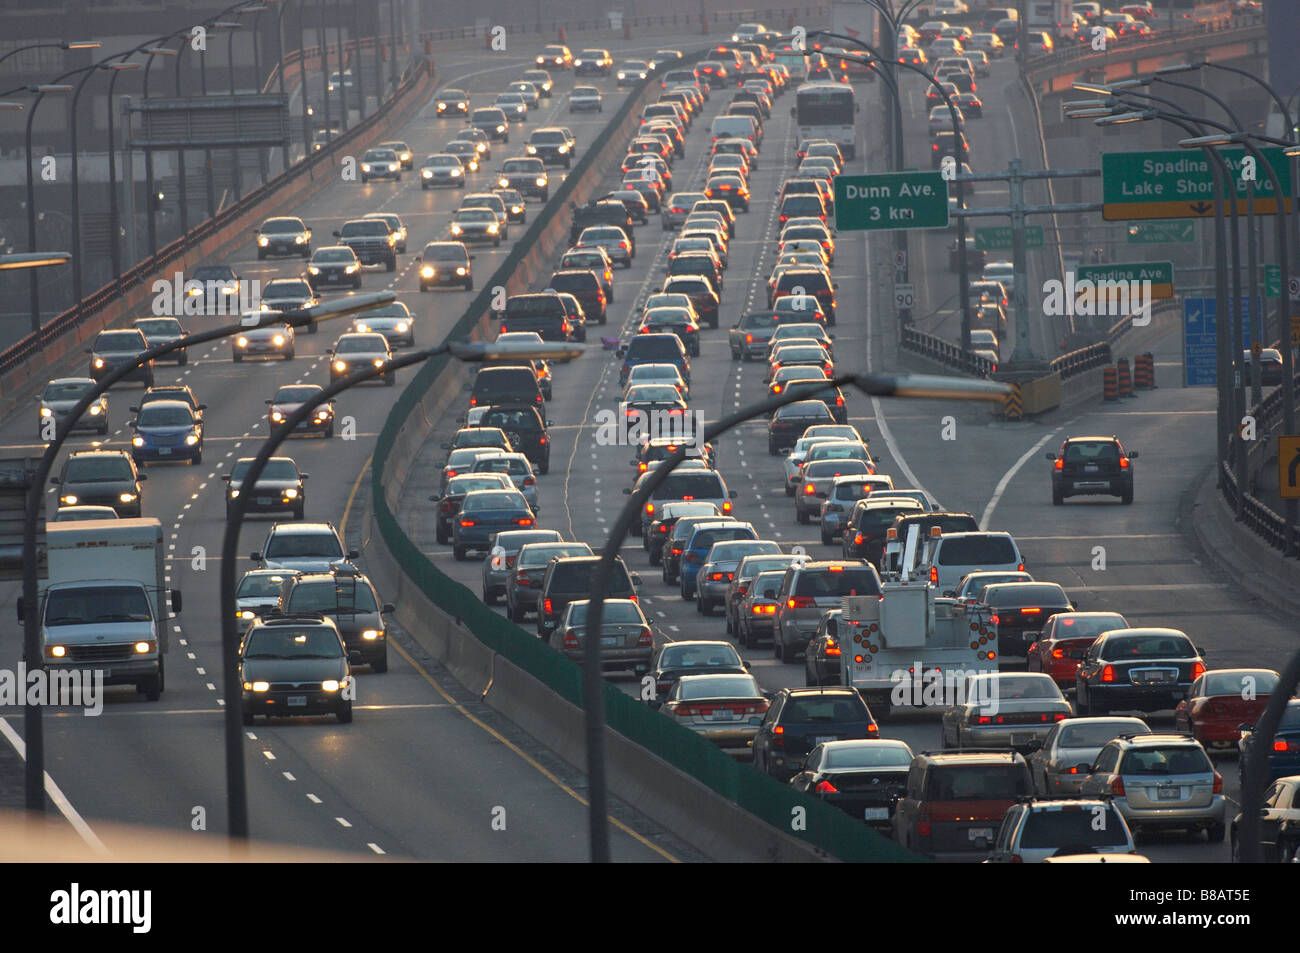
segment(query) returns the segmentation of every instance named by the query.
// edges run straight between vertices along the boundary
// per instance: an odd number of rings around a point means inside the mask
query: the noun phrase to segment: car
[[[138,517],[142,515],[142,482],[148,479],[147,474],[139,473],[133,458],[126,451],[98,449],[72,452],[64,460],[59,476],[51,479],[50,483],[58,488],[57,499],[58,506],[91,505],[111,506],[120,517]]]
[[[267,415],[268,431],[272,431],[302,405],[316,401],[324,389],[318,384],[287,384],[280,387],[272,398],[266,400],[268,407]],[[335,417],[333,401],[329,400],[319,404],[297,427],[295,432],[318,433],[325,438],[332,438],[335,433]]]
[[[376,305],[352,320],[351,331],[359,333],[380,333],[387,339],[392,347],[401,346],[413,346],[415,342],[414,327],[415,320],[409,309],[404,303],[398,301],[383,305]]]
[[[549,460],[551,444],[548,429],[550,422],[544,418],[537,406],[515,405],[494,405],[483,415],[480,425],[500,428],[506,433],[516,451],[524,453],[540,474],[544,475],[549,472]]]
[[[722,517],[721,509],[714,503],[701,501],[677,501],[661,504],[657,518],[651,522],[643,538],[643,545],[649,555],[649,565],[662,565],[665,547],[676,524],[682,518],[705,517],[716,520]]]
[[[1031,741],[1027,747],[1029,764],[1036,796],[1044,798],[1070,798],[1079,796],[1081,786],[1098,754],[1107,743],[1121,736],[1133,737],[1151,733],[1143,719],[1132,717],[1069,717],[1056,722],[1044,738]]]
[[[55,434],[50,428],[64,425],[69,419],[72,411],[85,395],[95,388],[97,382],[91,378],[65,377],[50,380],[37,398],[38,406],[38,434],[41,440],[51,441]],[[101,394],[91,402],[81,416],[71,423],[68,430],[89,429],[105,436],[109,431],[109,400],[107,394]]]
[[[280,717],[333,713],[341,723],[351,723],[353,716],[353,692],[350,656],[334,621],[320,616],[289,616],[254,620],[241,639],[238,652],[238,677],[242,686],[241,715],[244,726],[254,725],[255,716]]]
[[[204,429],[202,415],[197,415],[187,402],[176,400],[156,400],[143,405],[135,418],[129,423],[133,431],[131,456],[137,464],[154,461],[184,460],[193,465],[201,464],[202,458]]]
[[[983,102],[972,92],[959,92],[953,99],[955,106],[964,117],[968,116],[972,118],[983,118]]]
[[[1193,683],[1186,697],[1175,707],[1174,728],[1192,735],[1207,748],[1235,748],[1241,739],[1241,724],[1254,724],[1262,715],[1272,692],[1276,690],[1281,675],[1271,668],[1210,669]]]
[[[818,496],[821,501],[818,513],[820,535],[823,545],[833,545],[836,538],[841,536],[849,515],[855,507],[858,500],[870,498],[876,491],[893,489],[893,479],[887,475],[864,473],[834,475],[824,493]]]
[[[583,228],[578,236],[574,248],[601,247],[611,260],[620,262],[624,268],[630,268],[635,254],[635,246],[627,231],[620,226],[602,225]]]
[[[1004,816],[987,863],[1038,863],[1047,859],[1082,854],[1104,857],[1136,854],[1133,835],[1123,817],[1110,800],[1093,798],[1045,802],[1026,800],[1012,805]]]
[[[524,543],[514,559],[513,572],[507,574],[505,589],[505,599],[508,617],[515,622],[522,622],[528,612],[536,612],[538,608],[538,599],[547,566],[553,559],[567,557],[593,555],[590,547],[586,543],[550,542]]]
[[[642,509],[640,523],[634,523],[631,529],[632,535],[644,535],[657,517],[661,507],[667,502],[691,500],[698,502],[712,503],[724,517],[729,517],[732,511],[735,491],[729,490],[721,474],[700,464],[697,468],[688,467],[689,460],[683,463],[656,486]],[[631,495],[649,473],[641,475],[635,487],[623,489],[624,495]]]
[[[172,343],[184,338],[188,332],[176,317],[151,317],[136,319],[131,325],[143,334],[149,348]],[[179,365],[186,365],[188,356],[186,348],[180,347],[163,356]],[[154,360],[164,359],[160,357]]]
[[[527,211],[526,200],[523,194],[517,189],[496,187],[491,191],[499,198],[505,207],[507,215],[507,223],[527,223]]]
[[[764,556],[783,557],[780,546],[772,540],[730,540],[720,539],[709,548],[697,573],[696,590],[696,610],[702,615],[711,616],[715,605],[722,605],[726,611],[731,586],[740,563],[749,556]]]
[[[675,294],[679,293],[688,295],[702,325],[706,325],[715,330],[719,324],[720,296],[711,279],[705,275],[695,274],[669,274],[665,279],[660,291],[665,294]]]
[[[537,626],[538,637],[548,641],[563,617],[569,603],[590,594],[594,574],[600,561],[599,557],[592,555],[576,555],[552,558],[547,562],[537,598],[538,611]],[[639,583],[639,576],[628,571],[620,556],[616,558],[607,589],[606,598],[637,600],[636,587]]]
[[[638,330],[639,334],[668,332],[677,336],[685,347],[689,356],[696,357],[700,355],[700,329],[691,309],[679,307],[658,307],[650,309],[643,313]]]
[[[113,507],[98,505],[59,506],[51,519],[55,522],[68,522],[89,520],[120,519]]]
[[[490,243],[495,247],[499,246],[502,239],[503,225],[498,214],[490,208],[464,208],[455,212],[449,227],[449,239],[466,244],[471,242]]]
[[[554,83],[548,72],[541,69],[529,69],[520,74],[520,79],[533,85],[540,97],[550,99],[553,94]]]
[[[535,157],[516,157],[505,160],[497,174],[497,185],[501,188],[511,188],[516,189],[526,196],[536,197],[545,203],[549,197],[549,179],[542,159]]]
[[[475,125],[469,125],[456,132],[456,139],[466,141],[474,146],[474,152],[483,162],[492,158],[492,143],[494,139],[490,136],[488,131],[491,127],[486,125],[482,127]],[[450,148],[450,142],[444,151],[461,154]]]
[[[601,93],[597,87],[589,86],[574,86],[570,93],[568,113],[574,113],[580,111],[588,111],[603,112],[603,101]]]
[[[462,562],[471,550],[490,551],[494,534],[506,529],[529,528],[536,526],[535,515],[523,494],[514,489],[508,490],[485,489],[468,491],[465,495],[456,517],[452,522],[452,543],[454,559]]]
[[[1149,627],[1116,629],[1102,633],[1089,648],[1075,677],[1076,699],[1080,714],[1104,714],[1116,710],[1156,711],[1175,708],[1186,695],[1192,684],[1205,673],[1206,667],[1201,654],[1185,633],[1175,629]]]
[[[836,422],[831,412],[823,401],[812,399],[794,401],[779,408],[770,419],[768,425],[768,446],[769,454],[775,456],[794,446],[799,437],[807,427],[820,424],[830,424]]]
[[[478,455],[471,463],[468,472],[473,473],[494,472],[507,474],[511,479],[513,488],[523,495],[534,515],[540,512],[539,493],[535,474],[529,461],[524,454],[512,451],[494,451]]]
[[[580,50],[574,57],[572,63],[575,76],[591,73],[602,76],[609,76],[613,66],[613,60],[608,50],[592,48]]]
[[[682,275],[701,276],[708,279],[710,285],[717,295],[721,297],[724,287],[724,269],[720,258],[710,249],[702,249],[691,251],[683,250],[675,251],[670,256],[666,273],[670,278]],[[700,241],[697,239],[689,239],[688,241]]]
[[[289,255],[309,258],[311,254],[312,231],[300,218],[287,216],[267,218],[255,230],[258,260],[263,260],[268,257]]]
[[[272,456],[268,461],[247,499],[245,513],[290,511],[296,520],[303,519],[305,511],[305,481],[309,475],[300,471],[291,456]],[[225,494],[227,516],[232,511],[234,501],[245,491],[244,483],[254,461],[251,456],[236,459],[230,473],[221,475],[221,480],[229,484]],[[267,568],[285,568],[280,565]]]
[[[467,116],[469,112],[469,94],[458,88],[447,88],[440,91],[435,98],[435,111],[439,118],[455,115],[460,116]]]
[[[961,687],[962,693],[942,714],[942,737],[945,748],[1008,748],[1026,753],[1032,740],[1042,741],[1055,723],[1070,717],[1075,713],[1051,677],[1040,673],[984,672],[969,676]]]
[[[1260,855],[1265,862],[1294,862],[1300,844],[1300,776],[1278,778],[1270,784],[1263,793],[1259,822],[1260,840]],[[1230,829],[1231,855],[1234,863],[1240,860],[1241,846],[1239,842],[1239,830],[1243,816],[1239,813],[1232,821]]]
[[[430,496],[428,500],[438,503],[436,519],[436,539],[439,544],[446,545],[451,539],[452,525],[457,516],[465,495],[474,490],[496,489],[513,490],[514,485],[508,474],[491,472],[483,473],[473,473],[463,472],[446,478],[439,493]],[[495,428],[481,428],[490,431],[501,432]]]
[[[1121,614],[1113,612],[1075,612],[1058,612],[1046,620],[1038,636],[1028,648],[1027,671],[1050,674],[1064,692],[1075,688],[1075,676],[1089,647],[1101,633],[1115,629],[1130,628],[1129,623]],[[993,577],[1004,575],[992,573],[972,573],[971,577],[989,577],[988,582],[1012,581]],[[974,586],[976,593],[984,587],[984,581],[978,578]],[[963,599],[964,586],[959,588],[957,599]]]
[[[1135,451],[1126,451],[1116,436],[1067,437],[1057,453],[1048,452],[1047,457],[1053,464],[1051,476],[1053,505],[1061,505],[1069,496],[1103,494],[1119,496],[1122,503],[1131,505],[1133,498],[1133,461],[1137,455]]]
[[[1283,711],[1268,754],[1267,778],[1272,781],[1284,776],[1300,774],[1300,699],[1292,699],[1288,701]],[[1237,745],[1239,780],[1244,791],[1245,785],[1244,771],[1257,743],[1255,724],[1244,721],[1241,726],[1241,738]]]
[[[420,256],[416,259],[419,264],[420,291],[427,291],[442,285],[458,285],[465,290],[473,290],[474,284],[471,259],[463,241],[435,241],[427,244]]]
[[[277,606],[280,616],[301,617],[310,613],[333,621],[354,663],[368,664],[376,675],[388,670],[386,624],[383,617],[396,611],[392,604],[381,603],[371,580],[353,567],[334,567],[327,571],[297,573],[284,583]]]
[[[475,108],[470,115],[468,124],[484,133],[489,141],[501,141],[505,143],[509,142],[510,121],[505,111],[498,106]]]
[[[789,782],[800,770],[808,753],[817,746],[833,741],[874,739],[879,737],[879,728],[861,695],[853,688],[783,688],[771,698],[768,710],[753,741],[754,767],[779,781]]]
[[[904,847],[937,861],[979,861],[994,845],[995,835],[1007,810],[1022,799],[1032,797],[1033,785],[1025,759],[1018,752],[920,752],[914,757],[901,798],[896,803],[893,824],[894,839]]]
[[[241,286],[241,278],[230,265],[205,265],[195,269],[185,284],[185,314],[233,314],[239,306]]]
[[[506,594],[508,577],[514,574],[518,553],[523,546],[533,543],[563,543],[563,538],[557,530],[523,529],[498,532],[491,540],[492,546],[487,559],[483,561],[482,584],[482,600],[489,605],[493,605]],[[459,479],[474,479],[477,473]]]
[[[827,802],[885,835],[892,833],[892,819],[895,799],[903,794],[914,754],[904,741],[871,737],[862,739],[825,741],[814,746],[789,782],[794,789]]]
[[[314,307],[319,301],[309,281],[303,277],[279,278],[270,280],[262,286],[260,303],[262,310],[294,311]],[[308,326],[308,333],[318,333],[319,323],[312,322]]]
[[[235,596],[235,618],[242,624],[247,624],[250,620],[269,615],[278,605],[283,585],[295,574],[278,570],[251,570],[244,573],[236,587]]]
[[[475,376],[471,389],[470,406],[489,405],[524,404],[541,407],[545,399],[534,367],[528,363],[494,364],[483,366]]]
[[[1025,571],[1025,563],[1013,537],[1006,533],[968,531],[968,532],[942,533],[931,542],[919,565],[921,572],[928,574],[930,582],[941,592],[952,590],[963,577],[972,571]]]
[[[707,503],[692,511],[686,511],[676,508],[672,510],[673,516],[667,520],[663,530],[664,537],[660,546],[660,562],[663,581],[667,584],[676,585],[680,583],[681,561],[690,537],[698,526],[735,522],[729,516],[721,513],[716,503]],[[683,500],[664,504],[660,509],[674,504],[700,502],[692,500]],[[687,466],[684,462],[674,474],[679,473]],[[642,538],[652,535],[648,526]]]
[[[597,278],[604,293],[606,303],[613,303],[613,293],[612,262],[604,248],[599,246],[591,246],[584,248],[573,248],[565,252],[558,263],[561,270],[574,269],[583,269],[592,272]]]
[[[370,148],[363,154],[360,165],[361,180],[363,184],[375,179],[390,179],[401,182],[403,165],[397,152],[387,148]]]
[[[607,599],[603,602],[600,632],[599,664],[602,671],[631,671],[639,677],[649,671],[654,655],[653,633],[650,625],[637,602],[632,599]],[[562,617],[550,637],[551,645],[570,659],[581,664],[585,655],[586,626],[590,600],[582,599],[568,602]]]
[[[543,162],[560,163],[567,169],[572,167],[574,151],[565,132],[557,127],[540,127],[531,133],[525,145],[525,152],[528,157],[534,157]]]
[[[682,675],[667,693],[660,711],[676,723],[693,731],[726,752],[742,760],[752,757],[750,745],[769,709],[769,703],[752,675],[710,673]]]
[[[931,107],[928,117],[928,129],[931,137],[941,131],[950,131],[954,128],[952,113],[945,104]],[[964,126],[964,113],[959,106],[956,110],[956,128],[961,130]]]
[[[468,136],[469,130],[463,130],[461,138],[450,141],[444,146],[442,154],[458,159],[462,166],[462,176],[467,172],[478,172],[486,158],[491,157]],[[453,172],[454,166],[442,159],[430,166],[433,172],[432,181],[426,180],[424,176],[424,168],[422,164],[422,189],[427,181],[430,186],[442,180],[448,180],[447,184],[452,184],[462,188],[463,177],[457,182]],[[445,171],[440,172],[438,166],[444,167]]]
[[[650,64],[643,60],[630,59],[622,61],[617,67],[616,78],[618,87],[631,86],[642,80],[646,79],[651,70]]]
[[[1114,738],[1102,748],[1080,788],[1080,797],[1108,796],[1132,829],[1140,833],[1146,829],[1177,828],[1194,831],[1205,830],[1209,843],[1222,843],[1226,832],[1226,800],[1223,791],[1223,779],[1198,741],[1181,734],[1148,733]]]
[[[349,332],[341,335],[326,352],[329,357],[329,379],[332,384],[369,366],[382,369],[390,366],[394,357],[384,334]],[[386,386],[396,385],[396,370],[389,368],[378,375]]]
[[[144,383],[146,388],[154,386],[154,371],[152,359],[139,363],[140,355],[148,349],[146,338],[138,328],[99,331],[86,353],[90,355],[88,375],[93,381],[98,382],[125,365],[136,365],[121,380],[136,380]]]
[[[1284,365],[1281,352],[1275,348],[1262,348],[1259,357],[1261,386],[1274,386],[1280,384],[1284,377]],[[1252,355],[1251,350],[1244,350],[1242,356],[1242,371],[1244,380],[1253,380]]]
[[[287,361],[294,359],[296,336],[293,326],[288,324],[268,323],[256,326],[264,317],[267,312],[250,312],[245,315],[244,323],[250,326],[231,338],[231,350],[232,362],[237,363],[252,357],[278,358]]]
[[[999,583],[985,586],[979,595],[976,603],[970,605],[968,611],[973,621],[989,628],[990,641],[996,637],[998,653],[1004,661],[1012,656],[1027,656],[1045,621],[1058,613],[1075,611],[1077,607],[1069,598],[1062,587],[1055,583],[1037,581]]]
[[[538,358],[527,362],[532,368],[538,385],[541,391],[544,401],[551,400],[553,393],[553,376],[550,364],[547,360]],[[524,342],[535,345],[541,345],[542,338],[535,332],[510,332],[497,336],[497,343],[501,344],[510,345],[514,342]]]
[[[449,152],[431,154],[425,157],[421,164],[420,170],[421,190],[439,186],[449,186],[464,189],[466,179],[466,168],[461,156]]]
[[[822,505],[828,498],[833,480],[851,476],[870,476],[873,468],[869,462],[861,459],[844,457],[808,462],[802,469],[799,488],[794,495],[796,523],[808,525],[814,515],[820,515]],[[854,446],[845,442],[846,449]]]
[[[718,174],[710,177],[706,183],[703,192],[708,199],[721,198],[734,208],[748,213],[750,205],[750,196],[748,186],[742,176],[729,174]]]
[[[680,553],[673,553],[677,558],[679,590],[682,600],[696,600],[697,610],[704,614],[711,614],[711,601],[706,610],[698,592],[700,585],[700,575],[708,561],[712,549],[721,542],[746,542],[752,545],[739,547],[740,553],[755,552],[780,553],[780,547],[773,541],[759,541],[753,525],[727,517],[720,521],[693,523],[686,534],[680,538],[685,540]],[[714,596],[719,595],[718,590],[725,592],[725,585],[717,585],[728,580],[714,580]],[[676,528],[687,525],[680,520]]]
[[[571,295],[577,299],[587,320],[603,325],[607,321],[606,309],[607,301],[602,280],[592,271],[584,268],[560,269],[553,273],[547,283],[546,290]]]
[[[312,254],[308,267],[308,282],[314,294],[326,286],[336,287],[349,286],[355,290],[360,290],[362,286],[361,263],[352,248],[342,245],[320,247]]]
[[[844,558],[862,558],[884,571],[892,571],[883,557],[889,540],[889,535],[899,517],[924,514],[928,510],[921,502],[909,499],[885,499],[873,492],[866,498],[858,501],[850,511],[841,533],[842,554]]]
[[[474,209],[488,209],[494,213],[499,227],[499,237],[504,240],[509,240],[509,214],[505,204],[501,197],[494,192],[476,192],[463,197],[458,207],[457,212]]]
[[[343,223],[343,227],[334,233],[340,246],[346,246],[356,253],[357,261],[364,265],[383,265],[386,271],[394,271],[397,267],[397,247],[399,239],[385,218],[357,218]]]
[[[521,123],[526,121],[531,107],[528,98],[518,91],[509,91],[498,94],[493,103],[495,107],[500,108],[511,121]]]
[[[441,470],[440,492],[446,492],[450,480],[459,475],[468,473],[472,463],[478,456],[499,450],[495,445],[497,441],[496,434],[493,433],[494,440],[491,444],[469,445],[453,449],[448,455]],[[498,428],[493,427],[492,431],[500,432]],[[513,488],[513,480],[511,486],[506,489]]]
[[[790,664],[805,654],[825,611],[840,608],[842,597],[853,595],[881,595],[880,580],[875,568],[864,560],[836,560],[816,561],[808,560],[793,564],[787,569],[777,596],[777,606],[774,622],[773,655],[783,663]]]

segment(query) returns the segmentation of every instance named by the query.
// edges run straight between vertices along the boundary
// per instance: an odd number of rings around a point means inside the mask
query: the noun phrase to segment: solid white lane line
[[[1059,433],[1059,427],[1044,435],[1009,468],[996,485],[993,495],[984,510],[979,521],[980,528],[986,528],[991,525],[991,517],[1008,485],[1017,472],[1051,440]]]

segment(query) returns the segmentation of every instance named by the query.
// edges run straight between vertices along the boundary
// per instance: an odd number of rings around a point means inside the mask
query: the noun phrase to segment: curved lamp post
[[[604,683],[600,661],[600,631],[604,604],[612,576],[614,561],[632,524],[653,492],[686,456],[688,448],[684,443],[654,469],[638,490],[624,489],[630,497],[612,526],[592,579],[583,644],[583,696],[589,800],[588,809],[591,862],[608,863],[610,859],[604,737],[605,726]],[[826,382],[826,387],[852,386],[871,398],[913,398],[999,400],[1012,389],[1003,383],[938,376],[854,374],[837,377]],[[711,441],[741,423],[810,396],[806,393],[786,394],[743,407],[711,425],[696,440]]]
[[[40,624],[36,542],[37,524],[44,507],[45,487],[57,455],[76,423],[95,400],[136,369],[159,357],[183,348],[230,336],[257,327],[286,324],[296,328],[313,325],[320,321],[349,316],[395,300],[396,294],[387,292],[351,296],[311,308],[284,312],[260,312],[250,316],[258,319],[199,332],[149,348],[130,363],[122,365],[104,376],[72,409],[63,423],[56,426],[53,438],[45,449],[28,492],[23,531],[23,588],[20,605],[24,629],[23,657],[30,670],[42,668],[44,663],[39,634]],[[41,706],[28,704],[24,708],[24,729],[26,744],[26,806],[29,811],[43,813],[45,804],[43,730]]]

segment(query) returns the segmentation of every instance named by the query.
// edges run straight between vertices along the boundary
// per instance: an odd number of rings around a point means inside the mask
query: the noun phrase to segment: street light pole
[[[74,87],[61,83],[65,79],[91,67],[84,67],[64,73],[55,79],[54,83],[28,87],[36,96],[28,112],[25,135],[28,247],[30,253],[36,253],[36,226],[37,218],[35,198],[35,187],[32,151],[32,133],[35,113],[46,93],[60,93],[71,92]],[[29,276],[30,316],[31,331],[39,335],[42,324],[37,272],[33,270]]]

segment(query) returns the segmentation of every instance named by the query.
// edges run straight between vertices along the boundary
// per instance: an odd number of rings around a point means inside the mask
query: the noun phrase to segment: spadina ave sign
[[[1180,149],[1171,151],[1104,153],[1102,157],[1103,191],[1103,219],[1109,221],[1142,219],[1194,218],[1211,216],[1214,210],[1214,174],[1210,161],[1204,154]],[[1276,215],[1278,202],[1266,169],[1258,168],[1243,148],[1223,148],[1217,150],[1229,169],[1230,185],[1235,184],[1239,213],[1246,214],[1247,180],[1253,181],[1256,214]],[[1293,190],[1289,161],[1281,149],[1270,147],[1259,150],[1277,175],[1284,194],[1286,211],[1290,213]]]

